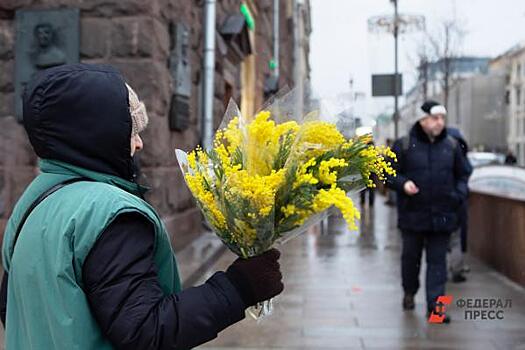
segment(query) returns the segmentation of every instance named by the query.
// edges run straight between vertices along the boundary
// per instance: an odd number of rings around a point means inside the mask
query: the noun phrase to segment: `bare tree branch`
[[[426,41],[420,45],[425,47],[424,51],[425,55],[418,54],[422,62],[422,67],[425,71],[422,75],[422,81],[424,88],[424,98],[427,98],[428,70],[429,63],[431,63],[435,71],[431,72],[437,76],[433,77],[438,80],[442,90],[444,99],[443,104],[448,108],[448,102],[449,92],[451,87],[457,79],[455,59],[459,57],[461,53],[461,48],[466,32],[461,24],[456,20],[444,20],[438,25],[437,29],[432,32],[426,32]],[[423,50],[419,47],[418,51]]]

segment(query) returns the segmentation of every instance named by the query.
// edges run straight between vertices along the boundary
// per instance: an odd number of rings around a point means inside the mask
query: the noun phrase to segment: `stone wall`
[[[468,249],[469,253],[525,288],[525,274],[523,253],[525,249],[525,201],[516,199],[506,198],[501,195],[493,195],[472,190],[469,198]]]
[[[200,110],[199,103],[202,80],[201,64],[203,51],[203,1],[175,0],[89,0],[1,0],[0,5],[0,232],[2,232],[14,204],[27,185],[38,172],[36,160],[21,125],[14,120],[14,48],[15,42],[14,21],[15,11],[19,9],[37,9],[80,8],[80,62],[111,64],[118,68],[145,102],[150,116],[150,125],[143,135],[145,146],[139,158],[143,180],[153,188],[147,198],[159,212],[171,233],[175,248],[179,249],[201,231],[201,217],[184,183],[173,152],[174,148],[192,149],[200,142]],[[168,68],[168,60],[170,49],[170,23],[185,22],[190,29],[190,60],[192,67],[192,91],[190,105],[190,127],[184,132],[169,131],[167,118],[173,84]],[[272,1],[268,0],[246,1],[252,10],[256,21],[255,37],[256,61],[256,107],[263,103],[263,84],[265,76],[269,74],[268,62],[272,53]],[[229,53],[216,53],[214,116],[217,128],[225,108],[226,95],[239,99],[241,91],[240,81],[240,62],[231,61]],[[292,42],[289,11],[284,0],[281,3],[281,84],[291,86]],[[240,0],[224,0],[217,2],[217,29],[221,26],[225,18],[230,14],[239,13]]]

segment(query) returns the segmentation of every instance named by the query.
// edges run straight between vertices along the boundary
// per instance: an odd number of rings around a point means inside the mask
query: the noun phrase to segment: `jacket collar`
[[[431,143],[430,139],[426,133],[425,133],[420,124],[418,120],[412,127],[409,134],[421,141],[427,143]],[[436,137],[434,143],[436,143],[446,138],[447,136],[447,128],[445,127],[441,133],[441,134]]]
[[[97,182],[101,182],[116,186],[126,191],[142,198],[144,193],[148,191],[149,188],[113,175],[106,174],[90,170],[59,161],[48,159],[39,159],[39,166],[42,173],[59,174],[64,175],[79,176],[88,178]]]

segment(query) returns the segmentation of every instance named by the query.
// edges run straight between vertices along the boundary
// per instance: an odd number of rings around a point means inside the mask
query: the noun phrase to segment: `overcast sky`
[[[373,16],[390,14],[394,12],[390,0],[311,0],[312,22],[311,49],[310,60],[312,68],[312,88],[320,97],[330,97],[349,91],[349,80],[353,77],[354,91],[367,93],[366,114],[370,116],[387,110],[389,105],[393,105],[392,98],[371,99],[371,73],[392,73],[394,68],[393,51],[393,37],[389,34],[368,34],[367,19]],[[404,14],[413,14],[426,16],[427,30],[434,31],[437,25],[447,19],[457,18],[467,32],[462,45],[463,55],[488,56],[493,57],[502,53],[514,45],[525,40],[525,0],[399,0],[399,13]],[[400,41],[400,68],[404,76],[404,91],[409,90],[415,78],[414,65],[417,42],[421,40],[422,34],[405,34]]]

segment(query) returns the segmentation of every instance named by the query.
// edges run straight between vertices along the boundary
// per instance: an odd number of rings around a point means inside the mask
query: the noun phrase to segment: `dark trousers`
[[[460,225],[461,239],[461,250],[464,254],[467,250],[467,244],[468,222],[468,203],[466,202],[460,207],[459,214]]]
[[[450,233],[402,231],[402,285],[405,293],[415,295],[419,288],[419,275],[423,248],[425,248],[427,265],[426,278],[426,299],[428,308],[434,308],[435,302],[438,296],[444,295],[447,278],[447,264],[446,257],[448,244]]]
[[[369,202],[369,206],[373,206],[374,204],[375,194],[375,190],[376,189],[367,187],[367,188],[361,191],[360,194],[360,200],[361,204],[365,205],[365,196],[367,192],[368,194]]]

